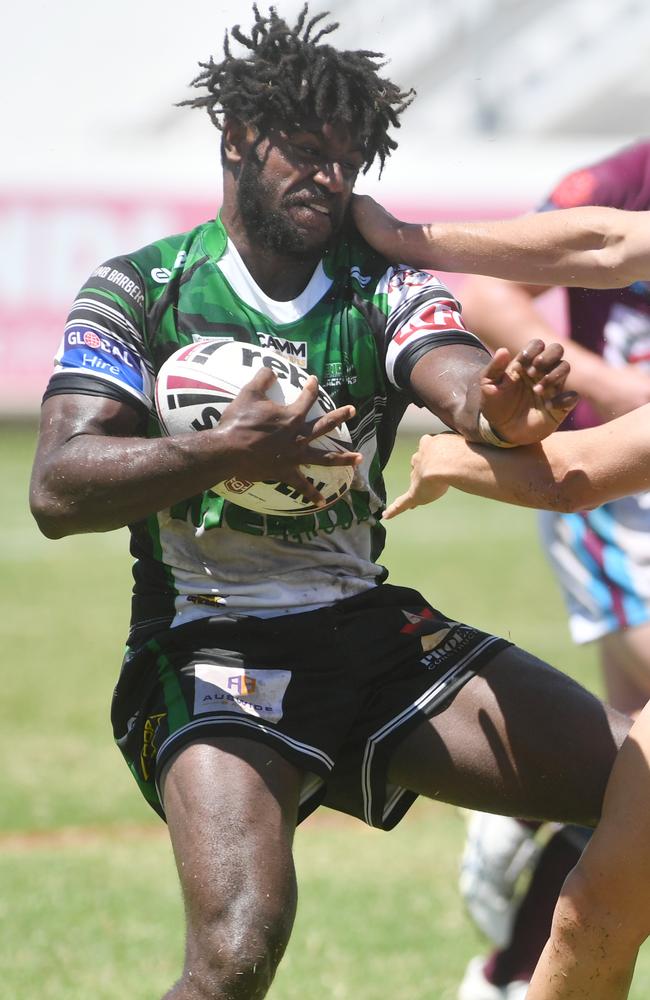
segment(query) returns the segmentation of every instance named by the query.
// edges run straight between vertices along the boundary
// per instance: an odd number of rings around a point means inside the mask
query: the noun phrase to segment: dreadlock
[[[282,121],[293,127],[301,127],[311,120],[342,124],[355,131],[364,146],[365,173],[377,156],[382,170],[386,158],[398,145],[388,134],[389,127],[399,128],[399,117],[413,99],[414,90],[403,92],[392,82],[378,75],[384,64],[382,54],[364,50],[340,51],[327,44],[318,44],[338,27],[337,23],[321,24],[327,12],[308,18],[308,6],[306,2],[294,27],[290,28],[271,6],[267,16],[261,16],[257,4],[253,5],[254,23],[249,36],[245,35],[238,24],[225,33],[224,58],[221,62],[198,63],[202,71],[192,82],[193,87],[206,89],[207,94],[183,101],[179,105],[206,109],[214,125],[221,130],[224,118],[231,118],[256,127],[261,132],[274,121]],[[231,51],[231,37],[249,52],[237,58]]]

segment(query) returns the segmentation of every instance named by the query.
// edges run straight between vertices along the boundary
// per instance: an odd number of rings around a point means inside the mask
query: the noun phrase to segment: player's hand
[[[544,345],[543,341],[535,339],[513,358],[509,350],[502,348],[498,349],[482,373],[480,381],[481,411],[499,437],[513,444],[522,445],[538,442],[554,431],[576,404],[578,397],[576,393],[565,389],[566,380],[570,370],[568,362],[563,359],[563,347],[559,344]]]
[[[277,377],[270,369],[262,368],[225,409],[216,432],[227,435],[233,451],[233,473],[250,481],[278,480],[291,485],[314,503],[323,503],[323,498],[298,467],[305,464],[325,466],[357,466],[364,458],[360,453],[334,450],[327,452],[312,446],[311,442],[330,432],[355,415],[355,408],[349,405],[338,408],[310,422],[306,417],[318,396],[318,382],[315,376],[309,376],[300,394],[292,404],[282,405],[269,400],[266,394]]]
[[[420,438],[418,451],[411,457],[411,475],[409,489],[389,504],[382,516],[386,521],[407,510],[435,501],[446,493],[448,485],[444,478],[445,463],[443,458],[446,442],[450,435],[441,434],[437,435],[426,435]]]
[[[353,195],[351,206],[353,219],[362,236],[373,248],[385,256],[391,258],[399,257],[399,235],[404,225],[388,212],[371,197],[363,195]]]

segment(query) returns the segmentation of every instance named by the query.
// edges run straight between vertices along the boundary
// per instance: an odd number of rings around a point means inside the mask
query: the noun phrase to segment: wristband
[[[482,441],[489,445],[500,448],[510,448],[517,447],[517,444],[508,441],[502,438],[495,430],[481,411],[479,411],[478,422],[478,430]]]

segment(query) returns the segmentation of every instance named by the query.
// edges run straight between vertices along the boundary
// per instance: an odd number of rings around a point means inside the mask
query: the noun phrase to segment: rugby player
[[[538,517],[542,544],[565,601],[572,638],[577,644],[596,642],[608,703],[635,718],[650,696],[650,493],[643,493],[570,514],[544,510]],[[626,287],[595,290],[573,286],[566,292],[570,334],[564,351],[571,365],[570,384],[582,397],[562,429],[593,426],[650,401],[650,284],[639,279]],[[565,874],[573,867],[584,833],[568,827],[545,842],[536,860],[546,875],[529,881],[525,907],[505,907],[513,928],[479,969],[479,960],[470,962],[459,992],[459,1000],[490,1000],[488,982],[496,986],[529,979],[548,934],[553,905]],[[633,211],[650,209],[650,142],[642,142],[562,178],[542,207],[542,212],[585,205],[606,206]],[[477,277],[469,280],[463,291],[465,321],[488,345],[515,348],[518,342],[534,336],[549,337],[553,329],[535,306],[546,286]],[[499,883],[488,870],[491,862],[484,842],[474,834],[499,821],[491,818],[477,826],[469,824],[461,886],[470,913],[484,922],[491,921],[493,906],[500,903]],[[532,838],[532,829],[517,825]],[[549,870],[549,854],[552,858],[553,878]],[[481,859],[480,872],[474,861]]]
[[[291,844],[297,822],[322,802],[389,830],[419,794],[485,810],[596,823],[607,780],[629,722],[564,675],[500,638],[481,632],[433,608],[417,591],[385,584],[386,572],[378,562],[384,540],[382,475],[400,418],[411,401],[427,407],[468,440],[530,445],[550,434],[572,406],[561,348],[534,341],[514,357],[505,349],[492,356],[462,324],[458,304],[437,278],[371,252],[347,221],[356,174],[390,155],[399,121],[412,96],[381,75],[380,56],[366,51],[340,52],[328,43],[333,27],[304,9],[295,26],[255,8],[251,33],[233,27],[222,57],[202,64],[191,106],[205,109],[222,132],[223,202],[219,218],[99,266],[75,301],[45,398],[31,493],[32,510],[48,538],[129,525],[135,562],[132,625],[111,711],[116,740],[143,794],[169,826],[187,914],[185,966],[168,999],[263,998],[289,939],[297,899]],[[221,500],[210,487],[226,477],[283,480],[308,491],[297,466],[314,459],[308,442],[325,428],[303,426],[318,383],[312,379],[297,404],[283,409],[264,398],[273,375],[258,374],[214,429],[174,438],[159,437],[151,395],[159,365],[180,345],[217,337],[258,344],[270,338],[294,348],[338,404],[330,423],[348,422],[355,450],[342,460],[356,466],[352,491],[334,506],[303,517],[265,517]]]
[[[617,759],[608,787],[601,821],[563,887],[556,906],[550,936],[525,995],[530,1000],[624,1000],[628,995],[639,947],[650,933],[650,909],[645,874],[650,872],[650,809],[646,792],[650,770],[650,707],[642,709]],[[550,212],[502,222],[413,226],[396,221],[368,197],[355,199],[355,216],[365,236],[378,247],[399,243],[403,259],[439,268],[441,254],[453,259],[454,270],[470,269],[517,281],[571,284],[597,288],[628,285],[650,274],[650,212],[590,207]],[[593,428],[553,435],[540,445],[508,451],[471,445],[453,433],[423,437],[413,461],[410,489],[386,508],[385,519],[441,497],[450,486],[478,495],[526,506],[574,513],[650,489],[650,404]],[[527,985],[513,980],[502,988],[474,979],[478,998],[498,989],[508,998]],[[547,854],[547,873],[554,880],[558,861]],[[533,918],[530,892],[524,901],[528,920]],[[532,881],[539,881],[539,866]]]
[[[528,231],[518,231],[515,219],[509,249],[488,245],[498,262],[507,261],[520,283],[475,277],[463,285],[464,321],[489,345],[516,348],[532,336],[553,337],[553,330],[534,304],[549,282],[568,278],[569,334],[564,353],[572,365],[569,383],[582,397],[562,428],[591,426],[650,401],[650,286],[635,254],[629,254],[629,242],[650,206],[650,142],[642,142],[563,178],[543,205],[541,214],[560,208],[571,212],[576,205],[606,206],[602,215],[595,207],[568,244],[573,219],[568,215],[553,244],[547,239],[538,268],[532,268]],[[635,718],[650,696],[650,494],[643,493],[568,514],[544,510],[539,517],[543,546],[565,597],[572,636],[577,643],[597,641],[605,680],[608,703]],[[461,891],[474,922],[497,947],[486,959],[471,959],[459,991],[459,1000],[515,1000],[522,996],[548,934],[554,901],[588,834],[570,827],[549,837],[545,829],[537,836],[534,826],[492,816],[470,817],[460,880]],[[611,263],[598,272],[599,291],[580,286],[580,274],[591,262],[563,259],[563,255],[596,236],[598,220],[607,219],[608,206],[629,211],[626,254],[601,238],[592,247],[592,258],[608,251]],[[515,890],[520,858],[540,867],[537,876],[529,880],[525,904]],[[444,256],[443,248],[454,242],[449,231],[437,242],[436,257]],[[626,270],[616,278],[609,275],[624,260]],[[527,269],[530,279],[517,273],[517,266]]]
[[[608,704],[635,718],[650,697],[650,492],[641,492],[586,510],[570,512],[542,511],[538,517],[541,543],[564,598],[572,640],[579,644],[596,642]],[[650,402],[650,283],[638,279],[625,287],[595,290],[574,285],[566,291],[569,336],[564,352],[571,365],[569,383],[582,397],[562,429],[590,427]],[[554,857],[555,876],[531,881],[526,907],[512,914],[514,924],[509,940],[489,956],[483,970],[488,981],[499,984],[530,978],[537,954],[547,937],[554,899],[561,885],[561,855],[566,873],[574,866],[580,832],[569,827],[544,845],[537,863],[548,869],[547,852]],[[564,176],[541,207],[541,212],[591,205],[635,211],[650,209],[650,142],[641,142]],[[547,286],[474,277],[463,288],[464,320],[490,347],[506,346],[513,350],[532,336],[553,337],[553,328],[535,306]],[[467,983],[460,989],[459,1000],[486,1000],[478,983],[471,988],[472,970],[468,969]],[[469,865],[478,854],[489,864],[481,844],[468,836]],[[471,897],[482,900],[488,914],[489,903],[475,881],[467,898],[471,913]],[[489,875],[485,874],[484,887],[494,886]]]

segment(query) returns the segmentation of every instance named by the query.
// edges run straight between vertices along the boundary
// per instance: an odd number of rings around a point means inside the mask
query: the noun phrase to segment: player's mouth
[[[323,202],[309,200],[311,201],[296,201],[289,204],[289,209],[294,219],[298,224],[309,228],[326,229],[330,231],[333,225],[331,208]]]
[[[308,203],[304,206],[313,211],[320,212],[318,213],[329,215],[330,213],[329,209],[324,205],[317,203]]]

